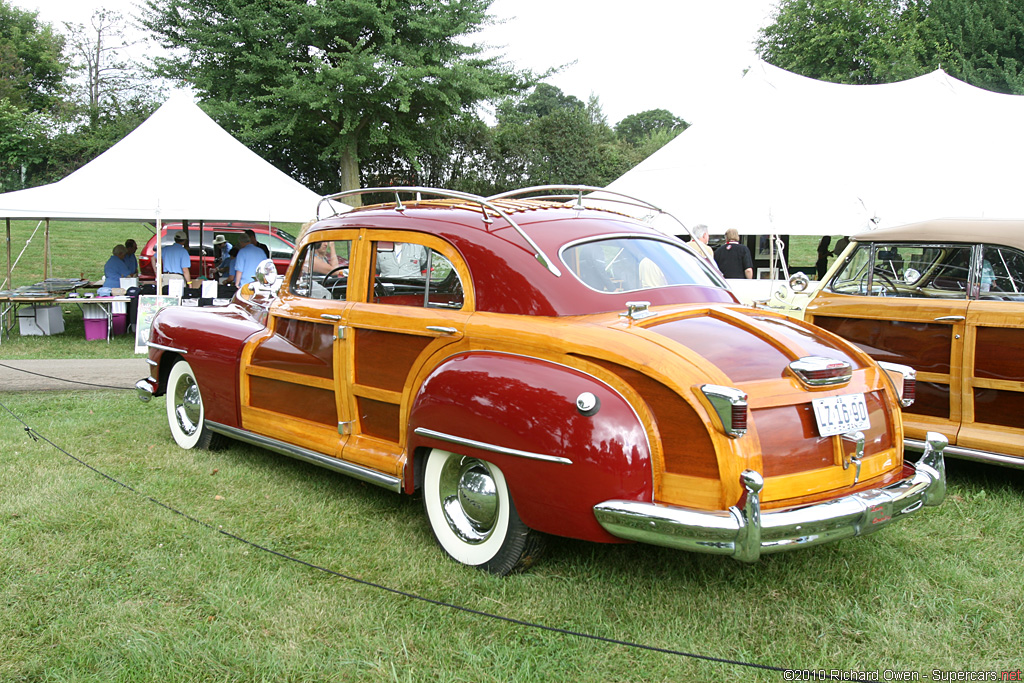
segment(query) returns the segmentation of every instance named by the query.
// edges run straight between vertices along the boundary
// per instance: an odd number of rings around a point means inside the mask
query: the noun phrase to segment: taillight
[[[841,384],[849,382],[852,376],[852,367],[849,362],[817,356],[808,356],[791,362],[788,367],[801,382],[810,387],[827,386]]]
[[[742,436],[746,433],[748,425],[748,411],[747,394],[735,388],[717,385],[706,384],[700,387],[701,392],[719,420],[719,425],[723,433],[732,438],[737,438]]]
[[[908,366],[895,363],[880,361],[879,366],[884,370],[896,389],[903,407],[908,407],[912,405],[916,398],[916,370]],[[893,379],[892,375],[898,375],[902,377],[902,390],[898,387]]]

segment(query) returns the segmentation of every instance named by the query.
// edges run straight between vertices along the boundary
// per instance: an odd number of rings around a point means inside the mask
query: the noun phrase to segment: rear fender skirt
[[[621,542],[601,528],[593,515],[593,506],[611,496],[650,502],[653,490],[651,452],[647,433],[633,408],[625,398],[602,381],[578,370],[546,360],[512,354],[480,351],[453,356],[436,367],[419,388],[410,411],[408,452],[421,459],[432,447],[491,462],[502,469],[520,516],[529,527],[550,534],[607,542]],[[418,467],[407,467],[407,491],[420,483],[411,480]]]

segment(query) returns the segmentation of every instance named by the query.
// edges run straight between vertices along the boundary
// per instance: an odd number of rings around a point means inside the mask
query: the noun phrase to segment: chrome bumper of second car
[[[871,533],[926,506],[939,505],[945,497],[946,487],[943,451],[948,442],[941,434],[929,432],[924,453],[915,466],[914,475],[889,486],[859,492],[840,498],[799,508],[761,512],[760,494],[764,479],[756,472],[748,470],[741,474],[741,481],[747,491],[743,507],[734,506],[725,511],[706,511],[661,504],[621,500],[607,501],[594,506],[595,517],[605,530],[618,538],[698,552],[727,555],[745,562],[755,562],[761,555],[806,547]]]
[[[987,451],[959,446],[947,446],[944,451],[944,455],[952,458],[998,465],[1018,469],[1024,469],[1024,458]],[[926,442],[908,438],[904,440],[905,448],[917,451],[924,451],[927,446]]]

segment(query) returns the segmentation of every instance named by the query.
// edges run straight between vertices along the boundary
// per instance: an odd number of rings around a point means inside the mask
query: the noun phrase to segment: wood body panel
[[[807,319],[853,341],[877,359],[903,363],[918,370],[917,398],[913,406],[905,409],[904,420],[908,436],[921,440],[929,430],[944,433],[952,445],[1024,458],[1024,355],[1018,351],[1024,347],[1024,302],[979,299],[934,299],[849,296],[821,291],[807,309]]]

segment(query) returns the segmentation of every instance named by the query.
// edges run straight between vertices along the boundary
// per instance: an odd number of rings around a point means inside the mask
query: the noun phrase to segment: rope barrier
[[[119,387],[115,386],[98,384],[59,377],[51,376],[31,371],[21,368],[14,367],[0,362],[0,367],[10,370],[24,373],[47,379],[85,385],[100,388],[123,390],[131,390],[135,387]]]
[[[848,674],[827,672],[823,669],[794,669],[706,655],[623,640],[528,621],[475,609],[444,601],[426,597],[333,570],[265,546],[210,524],[140,491],[88,463],[65,450],[34,429],[0,401],[0,406],[24,427],[24,431],[35,441],[42,441],[99,476],[190,522],[255,549],[293,563],[357,584],[428,604],[527,628],[641,650],[708,662],[799,676],[791,680],[811,681],[824,680],[839,680],[851,683],[868,683],[872,679],[852,677]]]

